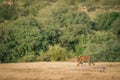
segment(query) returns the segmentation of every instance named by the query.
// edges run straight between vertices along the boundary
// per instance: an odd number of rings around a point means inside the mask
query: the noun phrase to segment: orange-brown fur
[[[93,66],[94,64],[91,60],[92,57],[89,55],[85,55],[87,56],[80,56],[76,59],[78,59],[78,64],[77,65],[78,67],[80,63],[82,65],[84,61],[87,61],[89,64],[90,66],[92,62]]]

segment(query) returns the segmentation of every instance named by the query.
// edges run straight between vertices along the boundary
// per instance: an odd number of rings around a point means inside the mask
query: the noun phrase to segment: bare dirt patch
[[[0,64],[0,80],[120,80],[120,62],[112,63],[105,62],[103,63],[95,63],[95,66],[88,66],[87,64],[81,65],[77,67],[77,62],[34,62],[32,63],[14,63],[4,64]]]

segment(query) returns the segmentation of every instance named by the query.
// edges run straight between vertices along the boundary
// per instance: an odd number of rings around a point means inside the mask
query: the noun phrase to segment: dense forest
[[[71,60],[77,56],[82,55],[90,55],[92,56],[94,61],[108,61],[112,62],[116,61],[120,61],[120,0],[0,0],[0,63],[17,62],[22,62],[43,61],[66,61]]]

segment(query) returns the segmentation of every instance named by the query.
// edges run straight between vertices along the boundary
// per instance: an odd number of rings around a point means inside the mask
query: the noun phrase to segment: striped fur
[[[89,55],[85,55],[87,56],[80,56],[76,59],[78,59],[78,64],[77,65],[78,67],[80,63],[82,66],[83,62],[87,61],[89,64],[90,67],[91,63],[94,65],[94,64],[91,59],[93,58]]]

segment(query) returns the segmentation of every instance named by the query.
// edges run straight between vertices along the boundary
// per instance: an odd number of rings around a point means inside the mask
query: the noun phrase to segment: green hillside
[[[120,0],[0,0],[0,62],[2,63],[13,62],[21,62],[42,61],[66,61],[76,57],[76,56],[83,55],[92,55],[94,61],[120,61]]]

